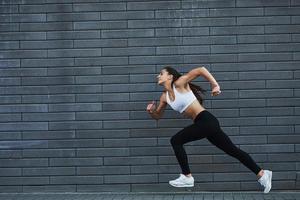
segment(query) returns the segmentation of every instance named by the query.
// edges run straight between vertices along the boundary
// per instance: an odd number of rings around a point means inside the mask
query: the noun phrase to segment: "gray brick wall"
[[[0,184],[0,192],[26,192],[61,191],[65,192],[110,191],[176,191],[167,184],[168,180],[176,177],[180,171],[169,142],[170,137],[192,121],[183,118],[168,107],[164,117],[159,121],[152,120],[144,110],[150,100],[158,100],[162,88],[156,85],[155,76],[165,64],[171,65],[184,73],[196,66],[206,66],[220,83],[223,93],[217,97],[206,96],[205,107],[217,116],[224,130],[239,147],[248,152],[262,167],[274,170],[273,190],[300,190],[300,144],[300,2],[296,0],[204,0],[194,1],[96,0],[0,0]],[[255,176],[241,164],[204,140],[186,144],[193,173],[196,179],[196,191],[260,190]],[[209,91],[209,85],[202,77],[195,81]]]

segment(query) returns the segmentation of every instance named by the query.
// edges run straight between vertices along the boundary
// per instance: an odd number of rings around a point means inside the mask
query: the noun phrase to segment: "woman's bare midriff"
[[[193,120],[195,119],[198,114],[204,110],[206,109],[200,104],[198,100],[196,100],[190,105],[189,105],[187,109],[183,112],[184,116],[185,116],[192,119]]]

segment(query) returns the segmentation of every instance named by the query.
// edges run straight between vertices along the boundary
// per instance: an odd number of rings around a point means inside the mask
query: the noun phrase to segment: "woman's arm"
[[[149,105],[148,103],[147,109],[146,109],[149,114],[150,114],[153,119],[159,120],[162,116],[167,105],[166,99],[166,95],[165,92],[161,95],[159,104],[157,108],[156,109],[155,103],[153,100]]]
[[[176,84],[181,85],[179,84],[185,85],[192,81],[193,80],[200,76],[204,77],[205,79],[211,83],[212,93],[213,96],[215,96],[221,93],[219,85],[215,79],[209,71],[204,67],[199,67],[194,69],[193,69],[186,74],[180,77],[176,82]]]

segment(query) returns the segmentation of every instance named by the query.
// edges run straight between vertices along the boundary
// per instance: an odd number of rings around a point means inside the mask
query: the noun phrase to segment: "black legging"
[[[236,158],[254,173],[257,175],[261,169],[246,152],[242,151],[233,144],[230,139],[221,129],[218,121],[211,113],[206,110],[200,112],[195,119],[193,124],[187,127],[180,131],[171,138],[171,143],[178,161],[182,170],[182,174],[188,175],[190,171],[188,163],[188,159],[184,147],[183,149],[183,144],[193,141],[201,139],[206,138],[213,144],[231,156]]]

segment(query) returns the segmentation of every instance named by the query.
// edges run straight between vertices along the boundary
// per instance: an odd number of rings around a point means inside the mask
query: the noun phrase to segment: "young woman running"
[[[161,96],[159,104],[156,109],[154,100],[147,107],[147,112],[156,120],[160,119],[163,114],[164,110],[168,104],[175,110],[192,119],[194,123],[191,125],[186,127],[173,136],[170,141],[171,143],[182,172],[178,178],[169,182],[169,184],[175,187],[194,187],[194,179],[191,174],[186,153],[183,144],[200,139],[206,138],[214,145],[224,151],[224,152],[237,159],[253,172],[258,177],[258,181],[264,188],[264,193],[268,193],[271,189],[272,171],[261,169],[246,152],[242,151],[233,144],[230,139],[222,130],[216,117],[209,112],[203,107],[202,102],[203,100],[201,95],[204,91],[202,88],[190,82],[201,75],[203,77],[211,83],[212,90],[211,95],[216,96],[221,93],[220,86],[211,74],[205,67],[201,67],[193,69],[183,76],[177,71],[170,67],[164,67],[157,77],[158,84],[164,86],[164,91]]]

